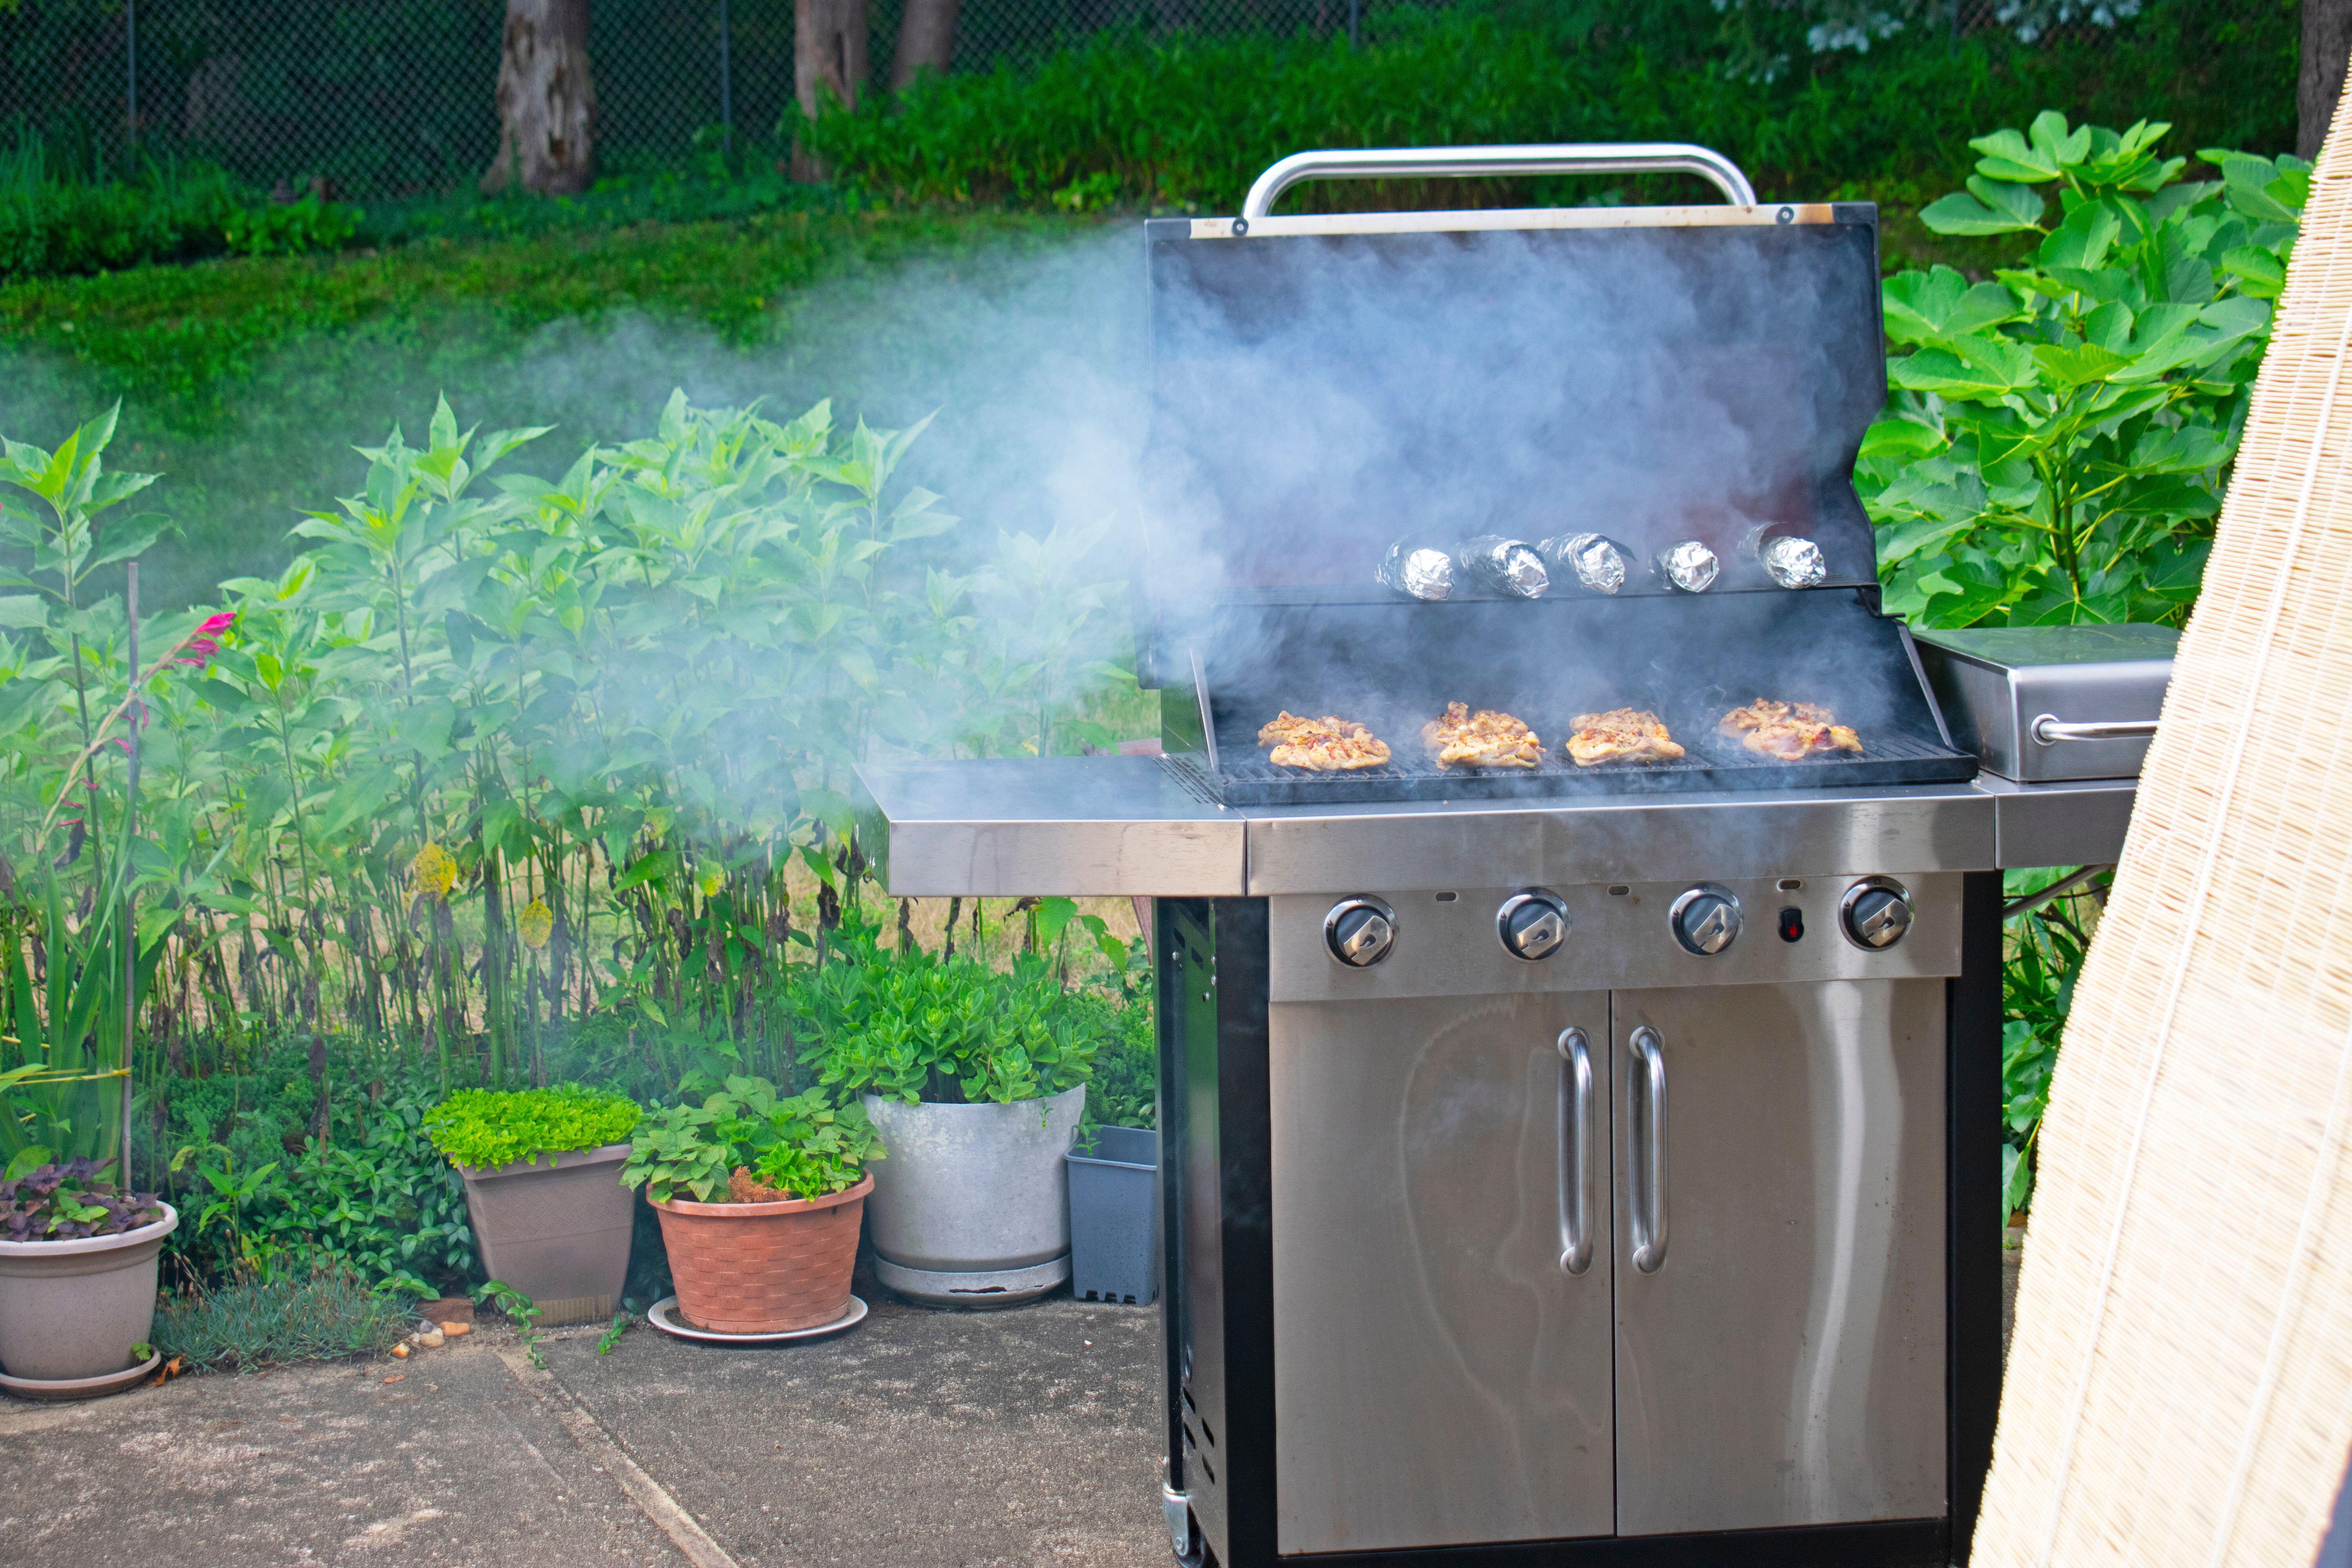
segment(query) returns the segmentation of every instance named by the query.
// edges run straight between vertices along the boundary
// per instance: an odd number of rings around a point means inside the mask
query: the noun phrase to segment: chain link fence
[[[82,168],[119,163],[128,153],[209,158],[258,186],[293,191],[323,177],[339,195],[381,198],[451,189],[481,174],[497,150],[494,100],[505,0],[0,0],[0,136],[37,133],[53,159]],[[761,142],[773,136],[793,99],[793,0],[592,0],[599,163],[607,172],[670,165],[697,147],[738,135]],[[1345,33],[1361,0],[963,0],[954,66],[964,71],[1105,26]],[[2054,0],[1949,0],[1949,26],[1960,33],[2012,26],[2021,3],[2048,8]],[[872,0],[873,58],[877,79],[888,73],[901,0]]]

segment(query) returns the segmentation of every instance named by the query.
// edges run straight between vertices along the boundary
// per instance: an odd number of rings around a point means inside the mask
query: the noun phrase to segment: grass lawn
[[[557,472],[587,443],[646,433],[673,384],[707,402],[765,396],[792,413],[824,395],[880,425],[901,425],[940,408],[930,482],[969,512],[942,462],[1008,416],[1003,381],[1045,353],[1072,355],[1090,367],[1128,350],[1114,281],[1130,250],[1131,226],[1055,216],[802,213],[481,240],[424,240],[384,251],[297,259],[230,259],[21,284],[0,291],[0,434],[47,446],[116,397],[124,403],[118,466],[167,474],[153,494],[183,530],[148,555],[142,589],[150,603],[205,597],[218,579],[281,565],[298,509],[330,507],[363,472],[352,444],[377,444],[395,419],[417,433],[443,391],[466,423],[559,426],[514,461]]]

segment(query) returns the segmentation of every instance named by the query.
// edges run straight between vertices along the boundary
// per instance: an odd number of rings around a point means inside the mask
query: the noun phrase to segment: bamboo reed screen
[[[2047,1122],[1995,1458],[1972,1560],[1985,1568],[2114,1563],[2282,1568],[2313,1562],[2352,1447],[2352,110],[2340,105],[2315,183],[2200,604],[2184,637],[2112,900],[2076,996]]]

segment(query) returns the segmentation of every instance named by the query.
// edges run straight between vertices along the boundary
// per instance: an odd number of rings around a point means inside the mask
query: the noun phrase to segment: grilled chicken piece
[[[1259,731],[1259,744],[1272,747],[1270,759],[1276,765],[1316,771],[1351,771],[1384,765],[1391,758],[1390,747],[1360,724],[1334,716],[1314,719],[1294,716],[1284,710]]]
[[[1649,763],[1679,761],[1686,754],[1684,747],[1675,742],[1662,721],[1652,711],[1621,708],[1605,713],[1578,715],[1566,749],[1580,767],[1621,761]]]
[[[1854,729],[1835,723],[1832,710],[1811,703],[1788,703],[1760,699],[1727,713],[1718,726],[1724,735],[1739,737],[1748,750],[1776,761],[1795,762],[1841,752],[1859,754],[1864,750]]]
[[[1284,710],[1258,731],[1258,743],[1262,746],[1272,746],[1304,734],[1320,731],[1368,739],[1370,732],[1360,724],[1336,716],[1317,718],[1295,715]]]
[[[1449,702],[1444,715],[1423,727],[1423,737],[1442,767],[1457,766],[1535,767],[1541,762],[1541,742],[1526,723],[1510,715],[1489,710],[1472,714],[1464,702]]]

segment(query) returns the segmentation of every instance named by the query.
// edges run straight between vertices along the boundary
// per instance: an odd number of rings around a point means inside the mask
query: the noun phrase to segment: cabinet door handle
[[[1561,1058],[1558,1103],[1559,1267],[1571,1277],[1584,1274],[1592,1258],[1591,1181],[1595,1144],[1593,1077],[1587,1037],[1581,1029],[1571,1027],[1559,1033],[1556,1044]]]
[[[1634,1266],[1641,1273],[1654,1274],[1665,1265],[1668,1246],[1666,1129],[1667,1083],[1662,1037],[1654,1028],[1644,1026],[1634,1030],[1628,1043],[1641,1068],[1635,1079],[1639,1101],[1632,1115],[1631,1205]]]

